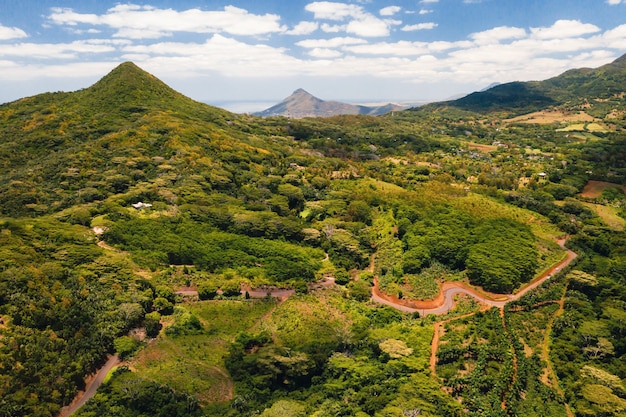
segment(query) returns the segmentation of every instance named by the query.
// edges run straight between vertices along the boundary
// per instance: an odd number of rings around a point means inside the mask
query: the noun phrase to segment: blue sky
[[[96,0],[0,0],[0,103],[47,91],[72,91],[90,86],[121,62],[132,61],[189,97],[240,111],[259,110],[301,88],[321,98],[359,103],[439,100],[480,89],[495,82],[543,80],[572,68],[601,66],[626,53],[626,0],[354,0],[330,1],[272,0],[164,0],[119,2]]]

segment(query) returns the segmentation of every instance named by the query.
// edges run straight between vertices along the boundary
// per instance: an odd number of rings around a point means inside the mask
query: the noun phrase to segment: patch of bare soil
[[[498,149],[497,146],[484,144],[474,143],[468,143],[468,149],[477,150],[483,152],[490,152],[494,151]]]
[[[614,188],[616,187],[621,188],[626,192],[626,186],[614,183],[606,182],[602,181],[590,180],[585,186],[582,191],[580,195],[583,197],[590,198],[594,199],[600,197],[602,193],[605,189]]]

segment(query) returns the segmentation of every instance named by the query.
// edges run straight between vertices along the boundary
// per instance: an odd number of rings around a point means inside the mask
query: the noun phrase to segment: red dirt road
[[[378,280],[375,276],[372,292],[372,300],[382,304],[388,305],[399,310],[407,312],[418,312],[422,316],[433,314],[439,315],[444,314],[451,310],[455,304],[454,297],[459,294],[466,294],[474,298],[481,304],[492,307],[502,307],[507,304],[520,298],[525,294],[540,285],[548,279],[555,273],[569,265],[578,255],[574,252],[568,249],[567,256],[562,261],[556,264],[532,281],[517,293],[512,295],[500,294],[494,294],[477,290],[462,282],[445,282],[441,287],[440,293],[435,299],[426,301],[416,300],[403,300],[388,295],[381,292],[378,285]],[[564,240],[558,242],[563,247]]]

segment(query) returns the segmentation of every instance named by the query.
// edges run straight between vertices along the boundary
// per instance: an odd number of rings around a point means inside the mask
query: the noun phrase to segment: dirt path
[[[511,390],[517,380],[518,374],[518,361],[517,352],[513,343],[512,337],[508,329],[505,314],[504,308],[500,308],[499,311],[503,328],[505,332],[511,346],[513,357],[513,374],[506,390],[503,394],[502,399],[501,405],[501,409],[505,411],[507,410],[507,396]]]
[[[554,370],[552,363],[549,357],[551,332],[554,322],[564,311],[564,304],[567,290],[566,289],[558,302],[559,308],[551,318],[547,324],[543,342],[542,343],[542,354],[543,358],[546,363],[546,369],[547,373],[542,378],[542,382],[547,385],[552,387],[564,399],[564,393],[559,384],[559,381]],[[574,415],[570,408],[568,403],[564,403],[568,417],[574,417]]]
[[[223,399],[226,401],[231,401],[234,397],[234,385],[231,376],[223,369],[217,366],[214,366],[213,369],[223,377],[226,382],[226,385]]]
[[[412,312],[418,311],[422,316],[426,314],[443,314],[454,307],[454,295],[461,293],[470,295],[483,305],[481,311],[493,306],[499,307],[504,329],[508,335],[504,314],[504,305],[518,299],[547,280],[555,273],[568,266],[578,255],[569,249],[567,255],[562,261],[556,264],[535,279],[531,283],[514,295],[507,295],[505,299],[496,300],[497,294],[481,293],[463,283],[457,282],[443,284],[438,297],[431,301],[394,300],[379,291],[376,277],[372,294],[372,300],[385,304],[403,311]],[[549,359],[549,351],[550,329],[555,318],[562,314],[564,305],[565,291],[559,302],[559,309],[548,324],[548,330],[545,335],[542,347],[542,354],[547,364],[547,381],[542,381],[548,385],[552,385],[560,395],[564,395],[558,384],[558,380]],[[471,313],[435,323],[433,337],[431,344],[430,367],[432,374],[436,376],[437,353],[443,326],[451,321],[471,316],[476,313]],[[514,350],[514,374],[511,385],[515,382],[518,372],[517,355]],[[565,405],[568,417],[574,417],[572,412],[567,403]],[[501,406],[504,411],[507,407],[506,398],[503,398]],[[564,248],[566,238],[558,241],[559,245]],[[538,303],[543,305],[553,301]],[[413,305],[406,305],[413,302]]]
[[[444,325],[452,321],[453,321],[469,317],[474,315],[476,313],[469,313],[464,315],[437,322],[434,325],[434,329],[433,338],[431,342],[431,346],[430,367],[433,375],[436,376],[436,370],[437,356],[436,356],[440,339],[445,332]]]
[[[481,304],[493,307],[502,307],[509,303],[517,300],[530,291],[534,289],[550,278],[557,272],[569,265],[577,256],[575,252],[568,250],[567,255],[562,261],[554,265],[532,281],[517,293],[512,295],[498,294],[494,294],[479,290],[469,286],[463,282],[445,282],[441,287],[439,295],[435,299],[426,301],[416,300],[401,300],[397,298],[386,294],[380,291],[377,277],[374,278],[374,286],[372,290],[372,300],[395,308],[402,311],[409,312],[418,312],[422,316],[433,314],[439,315],[444,314],[451,310],[455,304],[454,297],[459,294],[466,294],[474,298]],[[563,241],[559,241],[559,244],[563,245]]]
[[[97,244],[98,246],[106,250],[117,252],[119,252],[119,250],[107,244],[106,243],[105,241],[101,240],[97,242]]]
[[[84,405],[86,402],[94,396],[97,390],[103,382],[106,376],[113,368],[121,363],[120,358],[116,355],[112,355],[104,365],[93,374],[87,377],[85,381],[85,390],[78,393],[70,405],[63,407],[57,417],[66,417],[71,415]]]

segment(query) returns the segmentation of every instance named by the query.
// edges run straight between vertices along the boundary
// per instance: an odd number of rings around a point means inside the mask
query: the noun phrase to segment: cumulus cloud
[[[363,44],[368,42],[362,39],[350,37],[337,37],[329,39],[312,39],[296,42],[296,45],[301,47],[308,48],[335,48],[347,45]]]
[[[14,27],[7,27],[0,24],[0,40],[9,40],[13,39],[26,38],[28,35],[22,30],[18,28]]]
[[[346,28],[346,32],[360,36],[367,37],[383,37],[389,35],[389,28],[388,23],[373,16],[364,16],[359,19],[350,21]]]
[[[362,6],[336,2],[323,1],[310,3],[305,6],[305,10],[313,13],[315,19],[322,20],[328,20],[340,22],[348,22],[344,25],[334,25],[322,24],[322,30],[329,32],[337,32],[344,30],[348,33],[366,37],[382,37],[390,35],[390,26],[396,24],[396,21],[390,20],[383,20],[366,11]],[[395,10],[394,6],[380,10],[384,13],[389,13]]]
[[[306,5],[305,10],[313,13],[315,19],[337,20],[340,21],[350,17],[358,17],[364,14],[364,9],[360,6],[334,2],[323,1],[321,2],[314,2]]]
[[[323,23],[321,26],[322,31],[326,32],[327,33],[337,33],[341,32],[346,31],[346,25],[332,25],[327,23]]]
[[[381,16],[392,16],[398,13],[402,10],[402,8],[398,6],[387,6],[389,7],[382,8],[379,12]]]
[[[425,23],[422,23],[404,26],[401,30],[407,32],[425,30],[430,30],[435,28],[439,25],[438,24],[433,22],[429,22]]]
[[[159,70],[179,77],[186,76],[197,76],[210,71],[236,77],[285,76],[293,74],[302,69],[302,61],[287,54],[285,48],[272,47],[264,44],[249,44],[216,33],[203,43],[162,42],[146,45],[130,45],[123,48],[124,53],[149,57],[142,61],[148,65],[158,65]]]
[[[624,3],[624,1],[622,0],[607,0],[607,4],[612,5],[618,5],[622,3]]]
[[[315,22],[303,21],[298,23],[294,28],[286,32],[286,34],[293,35],[308,35],[316,31],[319,27],[319,23]]]
[[[488,30],[471,34],[470,37],[472,39],[476,42],[481,44],[490,43],[497,43],[503,40],[524,38],[527,34],[526,30],[522,28],[501,26]]]
[[[575,37],[599,32],[600,28],[592,24],[583,23],[577,20],[558,20],[550,27],[530,28],[533,37],[541,39],[555,39]]]
[[[60,44],[48,43],[34,43],[0,44],[0,57],[16,57],[42,59],[75,59],[82,55],[96,55],[116,51],[118,46],[124,45],[126,42],[118,43],[107,40],[86,40]]]
[[[190,9],[181,11],[129,4],[115,6],[102,15],[77,13],[73,9],[63,8],[53,8],[48,20],[53,24],[72,27],[80,25],[105,26],[117,31],[116,36],[137,39],[157,38],[171,35],[177,32],[200,33],[225,33],[235,35],[263,35],[286,31],[285,27],[280,24],[280,16],[273,14],[257,15],[249,13],[247,10],[232,6],[226,6],[223,10],[215,11],[205,11],[198,9]]]
[[[308,56],[309,55],[315,58],[326,59],[337,58],[343,55],[341,52],[333,49],[319,48],[314,48],[308,52]]]

